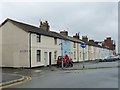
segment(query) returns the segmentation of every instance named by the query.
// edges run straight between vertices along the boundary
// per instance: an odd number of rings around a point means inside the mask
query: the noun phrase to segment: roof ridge
[[[22,24],[30,26],[37,28],[39,28],[39,27],[32,25],[21,21],[13,20],[15,19],[6,18],[9,20],[13,22]]]
[[[40,28],[38,27],[27,23],[21,22],[23,21],[18,21],[10,18],[6,18],[0,25],[0,27],[6,23],[8,21],[10,21],[16,23],[23,24],[29,26],[35,27],[36,28]]]

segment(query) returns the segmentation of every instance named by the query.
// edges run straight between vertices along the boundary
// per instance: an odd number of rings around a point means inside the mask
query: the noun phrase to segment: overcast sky
[[[51,30],[53,30],[57,32],[59,32],[59,30],[67,30],[69,31],[69,35],[72,36],[77,32],[80,32],[80,36],[87,35],[89,39],[92,39],[100,41],[104,40],[107,36],[111,36],[113,40],[115,40],[117,44],[118,38],[118,3],[116,2],[5,2],[0,5],[0,8],[2,12],[2,13],[0,17],[0,22],[4,21],[7,17],[12,18],[12,19],[27,23],[35,26],[39,26],[39,22],[40,20],[44,21],[46,20],[49,22]]]

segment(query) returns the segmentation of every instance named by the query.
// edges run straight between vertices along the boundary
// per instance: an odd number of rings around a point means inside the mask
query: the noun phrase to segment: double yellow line
[[[29,76],[24,76],[24,80],[11,84],[3,86],[0,86],[0,89],[5,88],[7,88],[12,87],[17,85],[26,83],[27,82],[32,80],[33,79]]]

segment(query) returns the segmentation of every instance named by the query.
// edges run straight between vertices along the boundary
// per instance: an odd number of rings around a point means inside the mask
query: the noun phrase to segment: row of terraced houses
[[[85,61],[91,60],[102,59],[106,57],[107,56],[114,55],[115,53],[115,44],[111,38],[112,37],[109,37],[105,40],[102,42],[97,42],[93,40],[88,40],[88,37],[83,35],[81,40],[78,33],[76,33],[73,37],[68,35],[68,31],[63,30],[58,33],[50,30],[50,27],[47,21],[43,22],[40,22],[40,26],[38,27],[30,25],[20,22],[10,19],[6,19],[0,26],[0,57],[2,57],[0,61],[2,61],[1,63],[1,67],[21,67],[30,68],[42,66],[46,66],[55,65],[57,61],[57,57],[62,55],[63,56],[67,54],[73,61],[74,62],[79,62],[83,61],[83,49],[81,46],[82,42],[86,44],[85,53],[84,51],[85,57]]]

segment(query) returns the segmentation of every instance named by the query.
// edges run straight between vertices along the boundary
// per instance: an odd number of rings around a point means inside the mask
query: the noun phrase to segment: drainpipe
[[[29,63],[30,67],[29,67],[31,70],[31,31],[29,34]]]
[[[77,62],[79,62],[79,43],[77,43]]]

